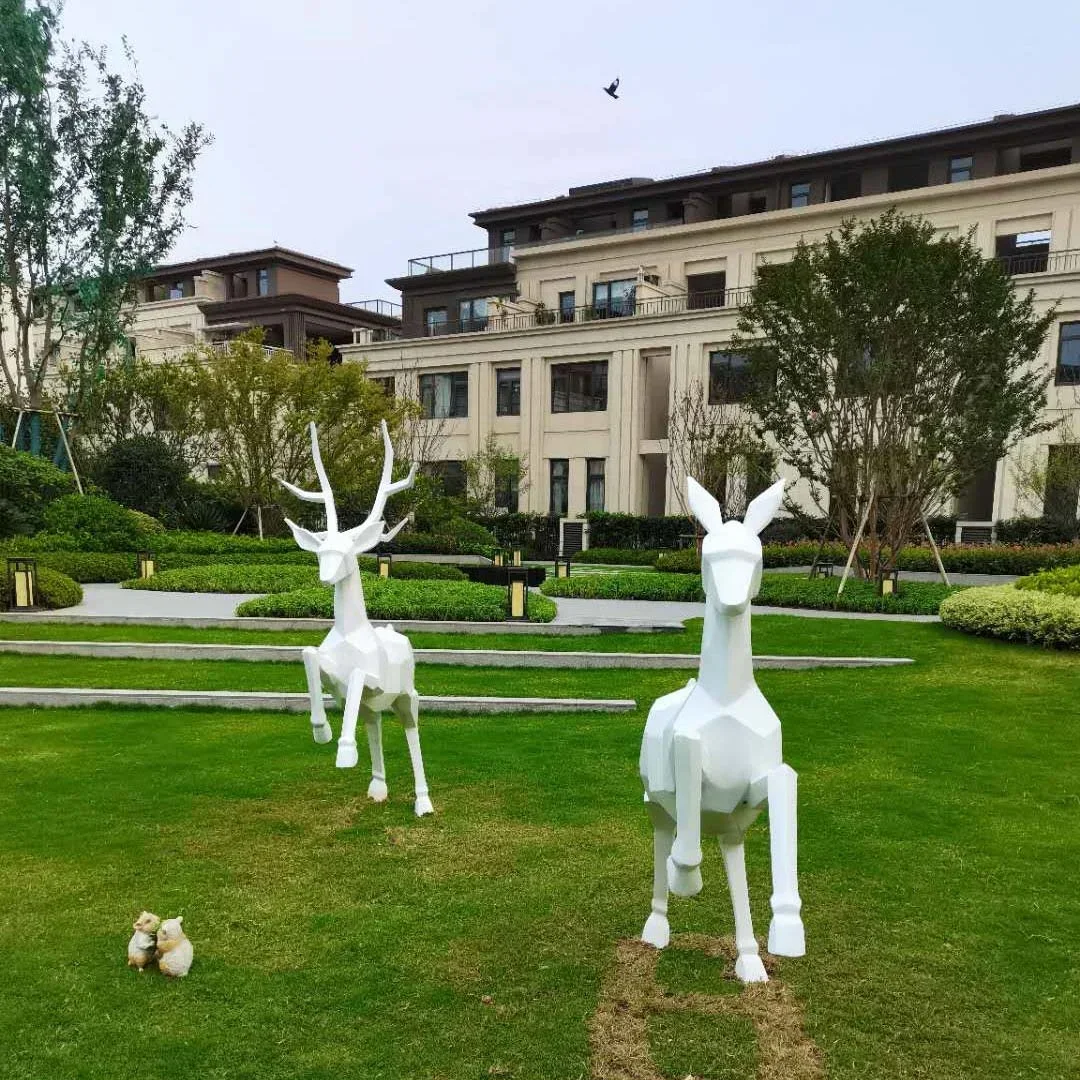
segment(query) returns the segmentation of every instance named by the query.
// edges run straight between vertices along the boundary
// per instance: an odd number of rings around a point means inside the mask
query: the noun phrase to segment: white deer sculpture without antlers
[[[367,796],[376,801],[385,801],[387,794],[382,745],[381,714],[387,707],[393,710],[404,727],[415,779],[415,812],[418,816],[433,813],[425,776],[418,733],[418,696],[414,686],[414,656],[409,640],[389,626],[373,627],[368,619],[356,556],[392,539],[405,524],[404,520],[388,532],[382,516],[388,496],[411,487],[416,474],[415,463],[406,478],[392,483],[393,451],[385,420],[381,426],[384,445],[384,461],[379,487],[366,521],[350,530],[339,530],[335,501],[320,454],[315,423],[310,426],[313,459],[321,491],[306,492],[279,478],[284,487],[299,499],[324,504],[327,529],[323,532],[312,532],[286,518],[298,546],[318,556],[321,582],[334,585],[334,626],[319,646],[302,649],[311,703],[311,724],[315,742],[326,743],[333,738],[323,702],[323,680],[343,708],[342,726],[338,742],[336,766],[349,769],[357,764],[356,725],[361,717],[366,728],[373,770]]]
[[[706,611],[698,678],[682,689],[658,699],[649,712],[641,749],[640,771],[654,828],[654,883],[652,909],[641,938],[660,949],[668,944],[670,933],[667,915],[668,891],[690,897],[701,891],[701,835],[718,836],[734,911],[738,977],[745,982],[768,980],[752,928],[743,846],[746,831],[768,801],[773,888],[768,952],[785,956],[804,956],[805,943],[796,873],[796,774],[782,759],[780,722],[753,680],[749,605],[761,585],[762,549],[757,534],[770,522],[781,503],[785,482],[778,481],[749,504],[743,522],[723,520],[718,502],[692,479],[687,479],[690,510],[706,530],[702,546],[702,578],[706,596]]]

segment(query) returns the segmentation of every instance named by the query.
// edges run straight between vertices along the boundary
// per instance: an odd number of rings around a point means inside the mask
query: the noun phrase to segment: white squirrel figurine
[[[190,941],[185,935],[182,926],[183,916],[167,919],[161,923],[157,933],[157,958],[160,971],[169,977],[184,977],[190,969],[193,959],[193,947]]]
[[[157,943],[156,935],[161,925],[162,920],[152,913],[143,910],[133,925],[134,932],[128,944],[128,966],[137,968],[141,972],[155,960]]]

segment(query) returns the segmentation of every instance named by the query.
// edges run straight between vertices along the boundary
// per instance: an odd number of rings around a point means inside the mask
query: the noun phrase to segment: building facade
[[[708,387],[731,376],[742,360],[728,349],[739,307],[763,266],[788,260],[799,240],[817,241],[848,217],[871,219],[892,207],[928,218],[942,235],[971,235],[986,257],[1000,259],[1020,290],[1033,289],[1038,310],[1057,310],[1040,362],[1056,374],[1046,402],[1050,415],[1080,413],[1080,106],[842,150],[728,168],[660,182],[636,179],[574,189],[556,200],[476,212],[473,220],[488,231],[488,246],[476,252],[411,260],[407,276],[388,280],[403,293],[401,337],[379,341],[363,329],[341,350],[346,359],[367,361],[371,376],[393,381],[399,392],[415,393],[443,436],[439,452],[449,473],[491,436],[529,462],[528,490],[501,493],[505,507],[574,518],[592,509],[653,514],[678,512],[668,460],[668,420],[679,397],[692,380]],[[975,480],[953,510],[966,521],[987,522],[1041,510],[1024,506],[1010,462],[1004,461]],[[1053,453],[1052,434],[1030,442],[1021,453],[1045,457]]]

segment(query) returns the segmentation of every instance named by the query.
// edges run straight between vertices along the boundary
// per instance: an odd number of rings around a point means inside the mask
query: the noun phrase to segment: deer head
[[[334,584],[357,570],[356,556],[392,539],[406,523],[405,518],[388,532],[382,516],[388,496],[412,487],[417,467],[413,464],[407,477],[392,484],[393,451],[386,423],[382,420],[381,427],[384,445],[384,461],[380,482],[371,510],[363,523],[349,530],[339,531],[337,513],[333,494],[321,459],[315,423],[310,424],[312,455],[321,490],[317,492],[307,492],[278,477],[279,482],[296,497],[304,501],[322,503],[325,508],[327,529],[323,532],[312,532],[286,518],[297,544],[304,550],[317,554],[319,560],[320,580],[326,584]]]
[[[737,614],[745,610],[759,589],[762,567],[762,549],[758,534],[772,519],[781,504],[785,482],[779,480],[755,498],[748,506],[742,522],[731,520],[724,523],[718,501],[692,478],[687,477],[689,507],[706,532],[702,546],[702,581],[707,597],[717,609],[726,614]]]

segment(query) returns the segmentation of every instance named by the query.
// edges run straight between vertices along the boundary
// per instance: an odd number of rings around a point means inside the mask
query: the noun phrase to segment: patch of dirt
[[[617,946],[614,966],[604,983],[599,1004],[589,1024],[592,1080],[666,1080],[653,1061],[648,1035],[648,1017],[662,1013],[691,1012],[708,1015],[728,1014],[746,1017],[753,1023],[757,1035],[758,1063],[755,1080],[823,1080],[825,1075],[820,1050],[806,1033],[802,1010],[791,991],[771,975],[768,983],[748,984],[737,994],[666,994],[656,979],[660,951],[638,940],[623,940]],[[725,963],[725,977],[734,979],[735,948],[731,939],[697,934],[675,935],[669,947],[698,951]],[[767,970],[775,966],[763,950]]]

